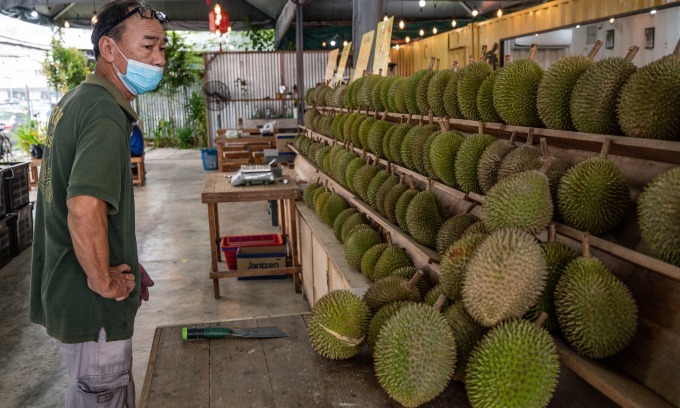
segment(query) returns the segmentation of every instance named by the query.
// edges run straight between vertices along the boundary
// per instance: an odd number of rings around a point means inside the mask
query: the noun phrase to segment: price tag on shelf
[[[352,81],[360,78],[364,75],[364,71],[367,70],[370,56],[372,49],[373,41],[375,33],[375,29],[364,34],[362,38],[361,46],[359,52],[359,56],[355,64],[355,69]]]
[[[331,85],[335,85],[339,83],[343,80],[348,57],[352,47],[352,42],[350,42],[343,48],[342,52],[336,73]]]
[[[388,72],[389,57],[391,44],[392,29],[394,20],[394,16],[385,21],[381,21],[378,25],[376,33],[376,39],[373,63],[373,72],[376,73],[382,72],[382,76],[386,76]]]
[[[339,52],[339,49],[335,49],[330,51],[326,70],[324,80],[325,78],[325,83],[333,79],[337,63],[338,56]]]

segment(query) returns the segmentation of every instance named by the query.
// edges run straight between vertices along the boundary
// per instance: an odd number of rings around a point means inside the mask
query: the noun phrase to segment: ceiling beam
[[[68,11],[76,4],[74,3],[69,3],[55,15],[52,17],[52,21],[56,21]]]
[[[251,6],[259,11],[263,14],[267,16],[272,19],[272,20],[276,18],[276,15],[271,15],[260,8],[256,5],[250,0],[240,0],[247,4]]]
[[[292,23],[295,18],[295,14],[296,4],[299,3],[304,6],[310,4],[315,0],[288,0],[281,12],[276,22],[275,31],[275,48],[278,47],[283,37],[289,29]]]

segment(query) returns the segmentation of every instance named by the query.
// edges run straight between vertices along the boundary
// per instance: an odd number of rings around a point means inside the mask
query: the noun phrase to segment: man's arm
[[[88,196],[75,196],[67,200],[68,214],[68,226],[72,239],[76,256],[87,276],[88,287],[96,293],[106,298],[114,298],[118,301],[125,300],[134,288],[135,284],[133,275],[129,273],[130,267],[124,264],[109,268],[109,254],[107,208],[107,203],[102,200]]]

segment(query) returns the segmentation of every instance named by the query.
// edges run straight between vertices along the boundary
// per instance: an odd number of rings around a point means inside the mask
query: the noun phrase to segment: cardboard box
[[[295,133],[280,133],[276,135],[276,147],[279,152],[292,152],[288,146],[289,143],[293,143],[295,138],[297,134]]]
[[[285,244],[281,245],[250,247],[240,247],[236,255],[237,267],[238,270],[253,269],[286,268],[286,249]]]

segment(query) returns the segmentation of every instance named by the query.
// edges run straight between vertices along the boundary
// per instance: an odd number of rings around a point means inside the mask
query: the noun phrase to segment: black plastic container
[[[3,202],[6,214],[12,212],[24,206],[29,203],[29,162],[4,162],[0,164],[0,173],[4,184],[3,188],[4,192]]]
[[[10,220],[11,256],[14,257],[18,256],[22,251],[32,246],[33,238],[33,209],[34,203],[29,203],[13,212],[14,217]]]
[[[11,245],[11,221],[14,217],[14,214],[11,214],[5,217],[0,218],[0,268],[4,267],[10,262],[12,258]]]

